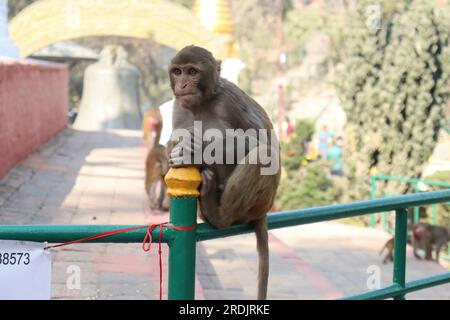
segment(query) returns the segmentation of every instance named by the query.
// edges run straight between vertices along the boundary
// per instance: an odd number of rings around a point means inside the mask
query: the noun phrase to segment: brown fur
[[[169,209],[169,200],[167,192],[167,188],[164,181],[164,177],[168,170],[168,159],[165,147],[158,144],[149,150],[146,161],[146,167],[145,186],[146,192],[149,198],[150,208],[154,209],[167,210]]]
[[[165,147],[159,144],[162,127],[162,117],[159,108],[151,108],[146,113],[143,120],[143,129],[144,139],[147,143],[149,147],[149,151],[146,160],[145,189],[149,198],[150,208],[164,210],[168,210],[169,204],[167,189],[164,181],[164,177],[168,170],[168,159]]]
[[[432,260],[432,252],[434,247],[436,255],[435,261],[439,262],[440,251],[442,248],[450,239],[449,229],[439,226],[433,225],[426,223],[416,223],[412,228],[412,239],[414,250],[414,256],[419,259],[423,258],[418,254],[418,250],[419,246],[423,247],[425,251],[425,260]]]
[[[203,131],[211,128],[218,129],[224,134],[226,129],[273,129],[271,122],[263,108],[235,85],[219,76],[220,63],[214,59],[211,53],[200,47],[190,46],[181,50],[172,61],[169,71],[172,89],[176,98],[174,106],[173,121],[173,129],[183,128],[190,130],[192,136],[194,121],[202,121]],[[202,179],[199,202],[200,206],[200,217],[208,222],[216,228],[225,228],[236,222],[252,222],[255,226],[255,230],[259,260],[258,285],[258,299],[266,299],[269,268],[269,254],[266,216],[268,211],[272,208],[280,177],[280,169],[276,174],[264,176],[260,174],[261,164],[234,163],[236,164],[205,164],[197,165],[201,171]],[[171,166],[188,166],[177,162],[172,152],[179,142],[171,142],[167,145]],[[257,151],[246,149],[245,159],[249,158],[249,153]]]
[[[387,241],[382,248],[379,253],[381,255],[385,249],[387,249],[387,253],[383,260],[383,264],[384,264],[388,261],[394,261],[394,255],[393,257],[394,247],[395,237],[393,237]]]
[[[150,149],[159,143],[160,138],[162,129],[162,116],[159,108],[150,108],[146,113],[143,119],[142,127],[143,131],[143,137]]]

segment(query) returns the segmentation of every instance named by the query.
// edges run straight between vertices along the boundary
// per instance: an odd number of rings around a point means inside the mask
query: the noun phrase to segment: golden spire
[[[199,18],[203,26],[208,30],[218,34],[227,35],[233,35],[233,28],[231,20],[229,0],[196,0],[193,7],[193,11],[195,15]]]

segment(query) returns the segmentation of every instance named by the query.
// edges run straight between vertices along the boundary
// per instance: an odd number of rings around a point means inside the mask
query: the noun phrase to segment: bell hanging
[[[148,103],[142,93],[142,78],[138,69],[127,61],[127,53],[121,46],[106,46],[101,52],[99,61],[91,65],[86,69],[84,79],[83,96],[78,116],[74,124],[74,129],[87,130],[116,129],[132,129],[137,130],[141,129],[143,104]]]

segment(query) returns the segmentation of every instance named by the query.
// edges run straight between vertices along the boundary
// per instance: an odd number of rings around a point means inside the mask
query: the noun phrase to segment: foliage
[[[312,162],[307,164],[304,143],[310,140],[314,132],[315,127],[312,121],[300,119],[296,121],[294,127],[294,131],[288,142],[281,142],[281,148],[282,154],[281,156],[283,169],[285,169],[287,174],[282,180],[279,188],[275,206],[280,210],[287,210],[325,205],[336,202],[339,198],[341,193],[339,185],[329,176],[330,168],[330,164],[325,161]]]
[[[330,63],[336,63],[339,59],[339,52],[343,42],[342,33],[342,29],[345,21],[338,15],[324,11],[292,10],[286,14],[286,19],[284,24],[285,44],[288,57],[288,66],[294,66],[300,63],[307,53],[306,47],[311,40],[317,35],[322,34],[326,36],[330,41],[330,47],[324,53]]]
[[[275,1],[271,0],[234,0],[230,2],[233,14],[232,16],[235,32],[234,37],[238,44],[239,48],[239,56],[244,61],[246,66],[240,78],[240,86],[250,94],[258,95],[269,91],[272,85],[271,81],[276,73],[277,52],[276,47],[276,16],[277,10]]]
[[[286,178],[282,180],[278,192],[278,196],[275,203],[277,210],[288,210],[326,205],[328,205],[336,202],[339,196],[339,190],[334,183],[332,179],[328,176],[328,172],[330,171],[329,164],[322,161],[314,162],[303,168],[292,173]]]
[[[288,172],[299,169],[302,164],[306,158],[305,149],[305,142],[310,140],[314,132],[314,122],[307,120],[297,120],[294,125],[294,131],[290,138],[289,142],[281,142],[282,157],[281,155],[283,169],[284,167]]]
[[[450,227],[450,202],[445,204],[439,204],[436,211],[437,215],[436,224],[446,227]],[[424,178],[427,181],[436,181],[450,183],[450,170],[446,171],[438,171],[431,175]],[[447,189],[444,187],[433,187],[430,189],[434,190]],[[428,209],[428,214],[429,220],[431,217],[431,209]]]
[[[378,173],[400,176],[419,177],[426,162],[433,151],[443,119],[443,109],[449,97],[450,60],[448,19],[447,14],[434,8],[433,3],[425,0],[399,1],[389,7],[385,6],[388,1],[363,0],[358,2],[357,10],[348,21],[345,32],[346,46],[344,53],[344,67],[337,84],[343,106],[347,116],[346,133],[346,157],[344,161],[345,171],[348,175],[351,199],[362,199],[368,196],[370,188],[370,170],[373,166]],[[383,11],[381,29],[367,24],[367,6],[379,4]],[[411,186],[405,183],[389,181],[379,187],[380,193],[404,193],[410,191]]]

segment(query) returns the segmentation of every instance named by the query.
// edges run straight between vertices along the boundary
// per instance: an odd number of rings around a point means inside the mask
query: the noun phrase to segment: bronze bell
[[[78,116],[74,124],[74,128],[82,130],[123,129],[133,129],[137,130],[141,129],[142,119],[142,110],[148,107],[148,100],[143,93],[142,86],[142,77],[138,69],[127,61],[128,53],[120,46],[106,46],[101,52],[99,61],[91,65],[86,69],[84,79],[82,100]]]

